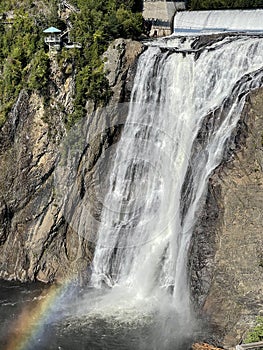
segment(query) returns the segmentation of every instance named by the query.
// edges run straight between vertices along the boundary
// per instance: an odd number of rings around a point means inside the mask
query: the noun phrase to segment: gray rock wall
[[[96,162],[117,137],[127,113],[124,103],[129,97],[132,84],[133,66],[141,49],[141,44],[119,39],[111,46],[106,54],[108,60],[107,67],[113,91],[113,96],[109,108],[94,110],[93,103],[87,102],[87,116],[71,130],[65,130],[63,119],[66,114],[71,112],[74,90],[74,74],[68,77],[63,76],[57,64],[56,57],[52,58],[50,81],[50,94],[52,98],[48,106],[43,97],[36,94],[29,94],[22,90],[9,118],[0,133],[0,194],[0,278],[25,280],[38,280],[46,282],[76,277],[82,279],[82,275],[87,275],[87,269],[92,256],[92,245],[87,237],[82,235],[80,229],[84,225],[79,220],[75,222],[81,208],[87,205],[93,217],[99,216],[99,210],[96,206],[98,201],[93,198],[92,182]],[[90,137],[88,146],[84,147],[86,137]],[[69,155],[67,145],[71,146],[73,151]]]
[[[87,102],[87,116],[71,130],[66,130],[63,123],[64,115],[72,111],[72,97],[74,93],[74,75],[64,78],[53,59],[50,90],[54,97],[48,107],[42,96],[21,91],[8,121],[2,129],[0,135],[0,278],[22,280],[59,281],[73,276],[84,282],[93,253],[96,230],[107,183],[107,175],[111,165],[110,150],[118,139],[127,114],[127,103],[130,98],[137,57],[142,50],[141,43],[119,39],[112,44],[105,55],[105,66],[113,93],[110,105],[106,108],[94,110],[92,103]],[[263,89],[253,93],[248,100],[240,123],[232,140],[233,145],[222,164],[210,179],[206,203],[196,228],[189,257],[193,299],[198,309],[208,321],[212,331],[206,335],[229,348],[242,339],[249,325],[253,325],[256,315],[262,313],[263,269],[262,225],[263,201],[263,138]]]
[[[191,264],[192,286],[195,302],[202,311],[211,327],[210,335],[227,348],[231,348],[245,338],[248,328],[253,326],[257,315],[262,314],[263,308],[263,266],[262,262],[263,248],[263,141],[263,91],[262,89],[251,94],[244,109],[242,117],[232,141],[232,146],[223,163],[215,172],[211,178],[205,207],[194,236],[190,258]]]

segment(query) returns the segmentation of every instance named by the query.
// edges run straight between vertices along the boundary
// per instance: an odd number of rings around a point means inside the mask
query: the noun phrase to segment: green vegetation
[[[136,12],[142,9],[142,1],[132,0],[75,0],[74,4],[79,8],[80,12],[73,14],[71,19],[73,26],[71,37],[77,42],[81,43],[82,47],[80,52],[75,52],[75,56],[72,61],[77,69],[76,84],[75,111],[66,122],[70,125],[82,116],[85,110],[85,104],[87,99],[91,99],[97,104],[106,104],[111,96],[111,92],[103,68],[103,62],[101,58],[102,53],[107,49],[109,42],[118,37],[138,39],[142,32],[142,25],[143,21],[141,12]],[[68,51],[68,56],[73,54]]]
[[[82,49],[64,49],[56,56],[62,68],[70,65],[76,74],[75,112],[67,118],[66,123],[71,124],[84,115],[86,100],[91,98],[96,105],[105,103],[109,100],[111,93],[104,71],[101,56],[106,49],[110,41],[118,37],[129,38],[138,38],[142,32],[142,0],[74,0],[69,1],[81,11],[71,14],[70,19],[73,26],[71,33],[71,40],[81,43]],[[0,127],[4,122],[9,112],[20,91],[24,88],[32,91],[37,90],[48,99],[47,92],[50,65],[48,49],[43,40],[43,30],[49,26],[55,26],[63,31],[67,26],[58,16],[58,2],[54,0],[45,0],[38,2],[31,0],[24,0],[18,3],[14,0],[0,0],[0,14],[2,18],[0,24]],[[64,74],[70,74],[67,70]]]
[[[245,340],[245,343],[249,343],[261,341],[263,340],[263,317],[259,316],[258,315],[255,327],[251,330],[249,332]]]
[[[261,8],[263,7],[262,0],[190,0],[189,4],[189,8],[192,10],[197,10],[216,9],[235,9],[256,8]]]
[[[32,0],[21,1],[18,5],[16,1],[5,0],[0,3],[0,14],[2,14],[2,19],[0,22],[0,107],[0,126],[5,122],[7,115],[15,101],[21,89],[24,89],[44,91],[47,85],[49,68],[49,59],[45,52],[42,31],[47,24],[47,19],[42,15],[38,15]],[[55,6],[55,2],[52,0],[49,8],[50,14],[54,13]]]

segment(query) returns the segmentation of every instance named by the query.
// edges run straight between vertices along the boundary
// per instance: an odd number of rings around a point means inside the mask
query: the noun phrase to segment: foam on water
[[[79,320],[83,319],[83,330],[86,331],[85,325],[94,321],[94,335],[97,331],[97,320],[106,319],[108,324],[126,324],[129,330],[129,324],[146,324],[158,320],[154,329],[155,334],[151,334],[152,349],[175,349],[174,343],[163,344],[173,336],[173,342],[189,331],[192,318],[188,280],[188,255],[192,234],[205,197],[209,177],[221,161],[227,144],[238,123],[248,92],[263,86],[263,37],[229,36],[208,44],[197,55],[192,46],[195,39],[162,41],[160,46],[153,44],[139,58],[128,117],[118,144],[110,175],[106,174],[109,184],[103,207],[92,267],[91,290],[80,295],[75,293],[72,286],[75,276],[71,276],[62,286],[51,288],[48,294],[38,298],[36,307],[18,318],[17,327],[20,331],[6,348],[12,350],[36,349],[35,345],[43,336],[46,325],[62,318],[71,319],[73,333],[65,331],[67,338],[78,329]],[[83,212],[80,222],[85,226],[87,213]],[[117,349],[114,338],[112,348]],[[101,344],[93,349],[102,349]],[[49,349],[43,345],[42,349]]]
[[[192,318],[187,273],[188,251],[194,226],[206,192],[209,176],[221,161],[227,143],[238,122],[248,92],[262,85],[262,72],[263,38],[244,36],[237,37],[228,36],[209,44],[196,57],[196,51],[189,49],[195,39],[185,40],[186,50],[181,42],[179,50],[171,50],[171,42],[178,44],[178,40],[162,41],[161,47],[152,45],[141,55],[136,74],[129,113],[121,138],[118,143],[111,173],[107,175],[110,179],[102,213],[93,263],[91,285],[95,288],[102,288],[106,285],[114,291],[107,296],[111,309],[120,305],[122,310],[128,305],[140,310],[142,300],[161,310],[167,303],[184,322]],[[204,127],[208,130],[198,142],[198,134]],[[211,120],[209,128],[205,125],[208,114]],[[160,299],[168,301],[160,303]]]

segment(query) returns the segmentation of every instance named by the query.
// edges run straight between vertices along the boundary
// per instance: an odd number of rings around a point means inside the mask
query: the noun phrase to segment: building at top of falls
[[[223,10],[191,11],[177,12],[174,18],[173,26],[174,28],[174,34],[183,35],[190,34],[230,32],[244,32],[263,34],[263,9],[258,9],[256,10]]]
[[[149,35],[158,37],[163,36],[170,35],[172,32],[172,22],[176,11],[185,10],[186,6],[186,2],[181,0],[144,0],[143,7],[143,16],[146,22],[150,23]]]

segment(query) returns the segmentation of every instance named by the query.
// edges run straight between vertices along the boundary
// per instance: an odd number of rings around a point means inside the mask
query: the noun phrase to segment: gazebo
[[[61,30],[58,29],[54,27],[50,27],[46,29],[42,32],[46,34],[45,41],[48,45],[50,50],[54,49],[56,50],[60,50],[61,46]]]

